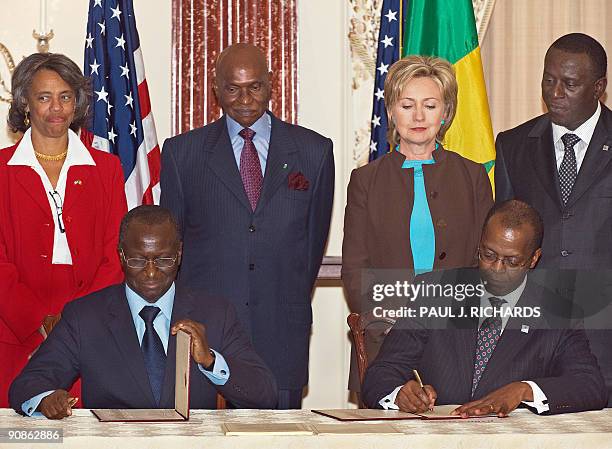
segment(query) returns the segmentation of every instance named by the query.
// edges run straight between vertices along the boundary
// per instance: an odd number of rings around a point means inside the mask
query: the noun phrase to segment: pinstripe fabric
[[[204,127],[166,140],[162,154],[162,204],[174,212],[183,230],[184,242],[182,266],[179,275],[181,281],[232,301],[244,326],[250,331],[255,348],[275,374],[281,389],[299,389],[307,383],[308,347],[312,317],[310,298],[328,234],[333,194],[334,165],[331,141],[310,130],[283,122],[273,116],[269,151],[260,199],[253,211],[246,195],[229,139],[225,117]],[[310,188],[302,191],[289,189],[287,175],[300,171],[310,183]]]
[[[432,385],[438,393],[437,404],[461,404],[480,398],[513,381],[532,380],[543,390],[549,401],[550,414],[602,408],[608,400],[604,382],[594,357],[590,352],[584,331],[577,329],[563,329],[557,324],[552,328],[546,328],[546,323],[541,320],[533,322],[511,318],[502,334],[472,397],[471,393],[473,362],[476,340],[477,320],[453,324],[451,328],[442,330],[406,329],[406,322],[399,321],[388,335],[377,358],[369,367],[362,390],[365,403],[372,407],[379,407],[378,401],[399,386],[412,379],[412,369],[418,369],[424,383]],[[558,304],[562,299],[528,281],[527,285],[518,305],[525,306]],[[521,332],[521,324],[529,322],[532,330],[527,333]]]

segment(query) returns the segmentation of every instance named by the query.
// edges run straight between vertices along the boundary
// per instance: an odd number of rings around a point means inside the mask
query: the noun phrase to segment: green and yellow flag
[[[443,57],[454,65],[459,86],[457,112],[451,128],[447,132],[443,143],[445,148],[454,151],[471,160],[484,164],[492,181],[495,152],[493,135],[474,14],[471,0],[408,0],[406,9],[402,14],[404,21],[402,57],[414,54]]]

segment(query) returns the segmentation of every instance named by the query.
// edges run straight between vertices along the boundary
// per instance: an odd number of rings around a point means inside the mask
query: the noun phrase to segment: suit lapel
[[[456,354],[455,365],[457,369],[457,386],[462,389],[461,396],[470,398],[471,393],[471,389],[474,367],[474,360],[476,348],[478,328],[478,319],[471,317],[468,312],[471,307],[478,307],[480,304],[479,298],[475,299],[469,299],[459,304],[454,313],[455,318],[451,318],[451,324],[456,330],[452,333],[453,341],[449,344],[454,344],[456,348],[455,353]],[[441,284],[449,284],[457,285],[462,282],[465,285],[477,285],[480,281],[479,272],[475,269],[467,269],[463,270],[450,270],[449,273],[455,272],[458,273],[458,277],[454,279],[444,279]],[[463,309],[464,315],[460,315]]]
[[[461,393],[461,397],[470,397],[474,368],[474,361],[476,346],[478,326],[478,322],[473,319],[471,327],[458,329],[453,333],[454,337],[454,343],[456,347],[456,357],[455,361],[457,372],[457,387],[462,389]]]
[[[251,207],[245,192],[241,177],[237,166],[227,128],[225,117],[224,116],[214,123],[207,140],[204,145],[205,151],[211,152],[208,164],[211,169],[217,176],[244,206],[251,211]]]
[[[66,181],[66,188],[63,208],[65,212],[69,212],[73,206],[79,202],[79,199],[85,191],[90,192],[92,191],[88,188],[88,179],[91,173],[91,167],[84,165],[76,165],[69,168]]]
[[[601,179],[600,175],[608,166],[612,157],[612,135],[609,131],[610,121],[610,113],[608,109],[602,106],[601,114],[588,147],[574,186],[568,201],[567,208],[580,199],[592,184],[592,183]],[[609,146],[609,150],[603,151],[604,144]]]
[[[550,119],[546,115],[541,117],[528,135],[529,150],[537,176],[539,181],[557,206],[561,208],[558,171],[556,163],[552,133],[552,129]]]
[[[265,206],[279,187],[291,172],[295,162],[293,155],[298,151],[295,142],[289,134],[286,125],[270,113],[272,123],[270,140],[266,165],[266,169],[263,180],[262,193],[257,205],[256,212]]]
[[[38,174],[30,166],[15,166],[16,173],[15,177],[18,183],[20,184],[24,191],[28,193],[36,205],[41,208],[50,221],[52,221],[51,211],[44,186]],[[38,188],[34,187],[38,184]]]
[[[176,336],[169,335],[166,366],[161,396],[160,405],[163,408],[170,408],[174,407],[175,387],[176,355]],[[193,306],[190,295],[177,284],[175,295],[170,328],[177,321],[184,318],[188,318],[192,316]]]
[[[123,284],[117,288],[108,308],[107,324],[113,336],[118,352],[123,358],[123,366],[126,366],[133,377],[134,384],[138,386],[143,396],[147,398],[151,408],[156,408],[154,397],[149,383],[143,355],[141,350],[129,307],[127,301]]]

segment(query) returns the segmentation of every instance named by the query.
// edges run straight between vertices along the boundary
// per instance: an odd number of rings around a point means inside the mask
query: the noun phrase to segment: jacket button
[[[438,192],[437,191],[434,191],[430,192],[430,198],[435,199],[437,198],[438,194]]]
[[[442,260],[446,257],[446,253],[445,252],[441,252],[439,255],[439,259]]]
[[[562,250],[561,252],[561,256],[564,257],[566,257],[570,255],[572,253],[566,250]]]
[[[48,255],[44,254],[41,254],[40,257],[44,259],[48,258]]]
[[[44,223],[43,226],[48,227],[50,227],[50,223]]]
[[[566,220],[570,218],[573,214],[569,213],[565,213],[562,215],[562,219]]]
[[[251,233],[255,232],[255,226],[251,225],[250,227],[249,225],[249,230]]]
[[[66,223],[71,223],[72,219],[71,216],[67,216],[64,218]]]
[[[251,263],[250,265],[249,263],[249,270],[252,271],[255,269],[255,264]]]
[[[438,219],[436,222],[436,226],[437,226],[441,228],[445,228],[447,226],[447,222],[443,219]]]

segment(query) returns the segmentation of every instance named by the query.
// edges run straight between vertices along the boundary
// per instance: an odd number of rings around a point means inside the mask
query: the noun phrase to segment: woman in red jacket
[[[110,154],[86,147],[75,133],[87,120],[91,91],[89,81],[74,62],[61,54],[33,54],[24,59],[16,68],[12,77],[12,101],[7,122],[14,132],[22,132],[24,137],[15,145],[0,151],[0,407],[8,407],[7,388],[60,317],[61,309],[68,301],[121,281],[123,277],[117,252],[119,224],[127,209],[124,191],[124,178],[118,158]]]

